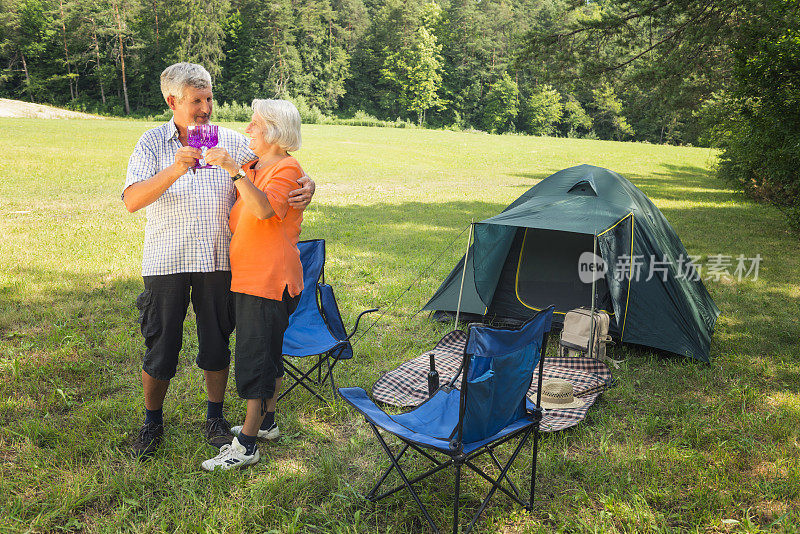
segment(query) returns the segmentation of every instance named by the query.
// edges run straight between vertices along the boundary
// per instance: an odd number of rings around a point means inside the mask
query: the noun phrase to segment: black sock
[[[256,447],[256,436],[247,436],[244,432],[240,432],[237,439],[242,446],[244,446],[247,455],[251,455],[255,453]]]
[[[269,430],[272,425],[274,424],[275,420],[275,411],[271,412],[266,412],[264,418],[260,427],[261,430]]]
[[[145,424],[152,424],[163,425],[163,408],[156,410],[145,410],[146,413]]]
[[[223,416],[223,405],[224,401],[222,402],[215,402],[207,401],[207,419],[222,418]]]

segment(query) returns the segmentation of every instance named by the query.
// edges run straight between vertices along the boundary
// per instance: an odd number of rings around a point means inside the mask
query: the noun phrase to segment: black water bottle
[[[439,375],[435,368],[435,358],[433,354],[430,354],[430,369],[427,377],[429,397],[432,396],[439,386]]]

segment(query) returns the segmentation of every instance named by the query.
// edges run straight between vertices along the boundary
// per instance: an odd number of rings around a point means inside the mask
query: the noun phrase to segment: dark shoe
[[[218,449],[225,445],[231,445],[234,436],[231,432],[231,424],[225,419],[221,417],[219,418],[206,419],[204,433],[208,443]]]
[[[136,439],[132,445],[132,454],[135,458],[146,459],[153,455],[162,440],[164,428],[162,424],[147,423],[142,426]]]

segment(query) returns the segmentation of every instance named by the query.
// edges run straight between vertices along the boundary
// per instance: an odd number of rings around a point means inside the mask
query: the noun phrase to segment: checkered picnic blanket
[[[427,375],[429,371],[429,355],[434,354],[436,369],[440,376],[440,385],[449,382],[460,366],[467,335],[458,329],[445,335],[433,349],[384,374],[372,387],[372,396],[377,401],[399,407],[415,407],[428,398],[427,383]],[[593,358],[579,357],[546,358],[543,373],[544,379],[559,378],[572,382],[574,395],[587,401],[582,407],[567,409],[544,409],[541,429],[546,432],[553,432],[574,426],[584,419],[588,410],[604,390],[612,384],[614,380],[610,369],[602,362]],[[528,392],[529,399],[535,401],[538,383],[534,383]],[[455,386],[460,388],[460,379],[456,379]]]

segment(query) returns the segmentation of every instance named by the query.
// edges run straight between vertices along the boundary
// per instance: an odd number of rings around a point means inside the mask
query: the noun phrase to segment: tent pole
[[[470,248],[471,243],[474,225],[474,217],[470,224],[470,230],[468,234],[467,246],[464,258],[464,264],[462,272],[457,309],[453,330],[456,330],[458,326],[458,321],[460,313],[460,309],[462,298],[466,271],[468,260],[469,246]]]
[[[591,322],[591,326],[588,353],[590,358],[593,357],[594,339],[596,326],[595,321],[595,311],[596,279],[596,275],[593,274],[591,288],[592,293],[591,296],[591,308],[590,312]],[[592,261],[594,262],[597,256],[597,236],[593,233],[593,256]]]

